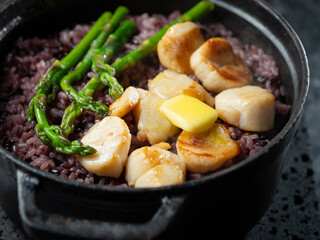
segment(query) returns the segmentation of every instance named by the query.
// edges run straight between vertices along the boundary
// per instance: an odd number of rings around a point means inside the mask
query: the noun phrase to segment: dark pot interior
[[[1,195],[0,204],[15,223],[23,226],[30,236],[40,239],[55,239],[59,236],[80,238],[113,239],[148,239],[157,237],[161,239],[174,236],[179,237],[191,236],[199,238],[209,233],[213,236],[223,238],[244,236],[265,212],[273,197],[284,160],[283,155],[300,122],[302,111],[308,88],[309,75],[307,61],[302,45],[294,32],[283,19],[262,2],[253,0],[239,1],[225,0],[227,1],[212,1],[216,3],[215,11],[205,18],[202,22],[221,22],[245,43],[257,45],[273,56],[279,68],[281,82],[285,85],[287,93],[287,101],[292,107],[290,118],[277,136],[262,150],[254,156],[230,168],[197,180],[178,185],[146,190],[138,189],[122,189],[81,184],[60,178],[31,167],[18,159],[1,147],[0,176],[0,191]],[[82,23],[92,21],[105,10],[113,10],[120,4],[127,6],[132,13],[157,12],[168,14],[175,9],[187,10],[197,1],[98,1],[61,1],[45,0],[41,1],[18,0],[6,2],[0,9],[0,44],[1,58],[10,49],[17,36],[43,36],[76,22]]]

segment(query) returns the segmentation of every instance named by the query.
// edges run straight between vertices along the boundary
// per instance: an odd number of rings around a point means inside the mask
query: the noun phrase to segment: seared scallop
[[[140,99],[138,103],[133,109],[133,113],[135,121],[137,125],[138,130],[137,137],[142,141],[148,140],[152,145],[166,141],[170,137],[176,134],[179,129],[170,122],[160,111],[160,106],[164,100],[159,97],[154,93],[141,89],[137,89],[140,96]]]
[[[157,187],[161,186],[177,184],[181,183],[185,181],[186,170],[184,161],[180,159],[177,155],[167,150],[169,145],[170,144],[164,144],[148,147],[143,147],[136,150],[131,153],[128,160],[125,172],[125,178],[129,185],[129,186],[142,187]]]
[[[274,125],[275,109],[274,102],[275,96],[265,89],[255,86],[244,86],[244,87],[229,89],[222,92],[216,96],[216,100],[215,107],[218,112],[220,118],[226,122],[243,130],[250,131],[261,132],[268,131],[272,129]]]
[[[192,55],[190,59],[190,63],[191,67],[195,74],[200,80],[205,88],[210,91],[217,93],[229,88],[238,87],[246,85],[252,83],[253,77],[249,69],[242,63],[241,59],[234,54],[231,45],[225,40],[221,38],[211,38],[199,47]]]
[[[78,156],[80,163],[89,171],[98,175],[102,176],[106,176],[118,178],[121,174],[126,163],[130,146],[131,140],[131,135],[129,129],[127,125],[121,118],[113,116],[109,116],[104,118],[103,120],[95,124],[84,136],[81,141],[82,143],[90,146],[96,149],[98,151],[92,155],[84,156]]]
[[[130,87],[127,88],[120,97],[115,100],[109,107],[111,116],[117,116],[121,118],[131,111],[133,108],[138,102],[140,97],[138,92],[136,88],[130,86]]]
[[[231,139],[229,132],[223,124],[214,124],[209,130],[204,132],[198,133],[192,133],[184,131],[182,132],[177,141],[177,152],[180,158],[184,160],[186,165],[186,169],[191,172],[202,173],[206,173],[217,169],[221,167],[224,163],[238,155],[240,151],[240,148],[237,142]]]
[[[165,70],[157,75],[154,79],[150,80],[148,84],[149,91],[155,93],[160,97],[164,99],[168,99],[176,96],[182,94],[191,96],[200,100],[204,102],[210,106],[214,106],[214,99],[201,85],[184,74],[180,74],[170,70]]]
[[[191,55],[204,41],[203,36],[202,36],[198,27],[195,23],[189,22],[185,22],[176,24],[169,28],[166,33],[159,42],[157,48],[158,56],[161,64],[172,70],[173,70],[179,73],[183,73],[188,74],[193,73],[192,69],[191,69],[189,60]]]

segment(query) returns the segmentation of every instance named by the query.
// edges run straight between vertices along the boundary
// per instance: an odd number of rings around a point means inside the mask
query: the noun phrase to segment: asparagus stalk
[[[150,53],[150,52],[155,51],[158,43],[169,27],[177,23],[187,21],[198,21],[205,15],[213,10],[214,4],[210,2],[201,1],[191,9],[185,13],[179,18],[171,23],[165,26],[156,34],[150,38],[144,41],[133,51],[128,54],[124,57],[116,60],[112,65],[112,67],[104,63],[99,62],[99,57],[94,58],[93,65],[93,70],[97,72],[101,70],[104,74],[97,77],[92,78],[86,85],[79,93],[88,96],[92,96],[95,91],[104,87],[104,83],[101,81],[107,82],[107,85],[112,86],[115,90],[119,84],[113,76],[114,74],[119,75],[125,70],[135,65],[139,61]],[[69,135],[73,131],[75,119],[82,113],[82,110],[78,103],[72,103],[66,110],[62,121],[61,128],[64,129],[66,135]]]
[[[191,9],[185,13],[180,17],[176,20],[169,24],[163,27],[158,33],[142,42],[137,48],[122,58],[118,58],[111,66],[114,70],[116,76],[120,75],[123,71],[135,65],[139,61],[150,53],[156,50],[158,43],[168,29],[170,27],[177,23],[181,22],[190,21],[197,21],[201,18],[208,13],[213,10],[214,6],[212,2],[201,1]],[[106,71],[103,77],[107,80],[112,79],[113,71]],[[109,76],[105,75],[109,74]]]
[[[91,29],[77,46],[61,61],[56,60],[51,66],[48,70],[47,73],[42,76],[37,86],[37,93],[34,98],[30,101],[29,106],[27,113],[27,118],[29,122],[35,119],[35,107],[39,108],[43,111],[45,111],[48,102],[49,102],[53,99],[58,88],[58,84],[63,76],[78,62],[89,48],[91,43],[97,36],[100,32],[102,27],[108,22],[111,17],[111,12],[104,12],[99,18],[96,22]]]
[[[155,51],[158,43],[169,28],[174,25],[180,22],[191,21],[195,22],[201,19],[205,15],[213,10],[214,4],[210,2],[202,1],[196,5],[177,19],[169,24],[163,27],[158,33],[142,42],[140,46],[139,46],[134,50],[122,58],[117,59],[111,66],[115,69],[116,75],[118,75],[125,70],[135,65],[139,61],[146,56],[151,52]]]
[[[113,55],[114,49],[118,49],[117,48],[125,43],[124,40],[126,39],[122,39],[118,37],[115,38],[117,39],[112,39],[109,41],[113,41],[116,43],[110,46],[113,48],[109,48],[101,49],[95,54],[93,58],[92,70],[95,72],[100,74],[100,78],[105,85],[109,86],[109,94],[110,94],[112,98],[116,98],[122,94],[123,90],[122,86],[121,86],[113,76],[115,75],[115,70],[109,65],[107,60]],[[119,28],[119,36],[125,34],[130,25],[133,25],[134,23],[130,21],[127,21],[123,23],[123,29]],[[136,28],[134,28],[135,32]],[[111,78],[108,76],[112,76]],[[117,38],[119,39],[118,41]]]
[[[123,18],[127,15],[129,11],[126,7],[120,6],[116,10],[108,24],[106,24],[104,28],[99,35],[93,42],[90,48],[85,56],[82,61],[78,64],[73,72],[65,76],[61,81],[60,85],[63,91],[65,91],[71,101],[76,102],[83,108],[92,111],[96,112],[100,116],[107,116],[109,112],[107,106],[99,102],[92,101],[92,97],[89,96],[79,95],[77,91],[73,88],[71,84],[76,81],[82,78],[84,74],[89,71],[92,63],[92,59],[93,53],[103,45],[110,34],[116,29]]]
[[[177,23],[187,21],[197,21],[206,14],[213,10],[214,6],[212,2],[201,1],[191,9],[185,13],[179,18],[171,23],[163,27],[160,31],[150,38],[144,41],[134,50],[122,58],[117,59],[111,66],[107,64],[102,64],[101,61],[94,60],[93,65],[93,71],[100,73],[101,84],[97,83],[96,79],[91,80],[93,84],[99,88],[103,87],[102,84],[105,84],[109,86],[109,92],[112,97],[115,98],[121,94],[123,90],[121,86],[114,77],[114,75],[118,75],[125,70],[135,65],[139,61],[143,58],[147,56],[150,52],[155,51],[158,43],[162,37],[166,32],[168,28]],[[93,88],[91,84],[87,84],[84,88],[91,88],[87,91],[93,94],[92,88]],[[80,103],[79,105],[83,104],[83,102]]]
[[[61,79],[72,67],[78,63],[89,48],[92,42],[98,35],[101,31],[101,28],[111,19],[111,12],[104,12],[101,16],[82,40],[61,62],[57,60],[55,61],[44,76],[40,80],[37,86],[37,94],[31,101],[27,117],[30,122],[35,118],[37,122],[35,127],[35,131],[40,140],[47,145],[53,146],[58,152],[69,154],[72,153],[76,153],[82,155],[87,155],[97,152],[94,148],[84,145],[79,141],[70,142],[64,135],[59,126],[50,126],[45,114],[47,103],[53,99],[58,88],[58,85]]]
[[[40,140],[45,144],[54,147],[58,152],[68,154],[73,154],[75,153],[83,156],[95,153],[96,151],[95,149],[87,145],[83,145],[80,141],[76,140],[70,142],[64,134],[60,127],[54,125],[50,126],[47,120],[45,113],[38,108],[35,108],[35,116],[39,120],[35,127],[35,131]]]
[[[74,102],[66,109],[61,126],[50,126],[45,115],[45,110],[48,100],[54,99],[54,94],[62,77],[80,60],[89,47],[85,44],[81,45],[77,51],[73,50],[67,57],[60,62],[56,61],[47,73],[42,78],[38,86],[38,92],[33,101],[30,108],[34,114],[27,114],[29,118],[35,117],[38,123],[35,128],[36,133],[45,144],[53,146],[60,153],[86,155],[94,153],[95,149],[84,145],[79,141],[70,142],[67,137],[74,127],[74,121],[83,112],[83,106],[86,106],[85,100],[90,103],[90,98],[80,98],[84,96],[91,97],[96,90],[104,87],[103,83],[107,83],[111,92],[114,96],[121,94],[123,90],[113,75],[118,75],[126,69],[134,65],[144,57],[156,49],[158,42],[170,26],[179,22],[188,21],[198,21],[204,15],[213,9],[213,4],[208,2],[201,2],[184,14],[178,19],[165,27],[152,37],[144,41],[138,48],[122,58],[116,60],[112,66],[106,64],[106,54],[101,58],[98,53],[95,60],[95,71],[100,73],[100,77],[92,78],[82,90],[78,93],[69,88],[72,82],[77,80],[76,74],[63,84],[72,100],[78,100],[71,94],[75,92],[75,97],[80,96],[79,102]],[[85,37],[82,42],[87,38]]]
[[[129,20],[125,20],[114,33],[109,36],[105,47],[99,49],[95,51],[93,58],[93,65],[101,64],[105,64],[105,62],[109,62],[114,55],[120,50],[122,46],[126,43],[136,30],[136,26],[133,22]],[[82,114],[83,108],[78,102],[73,102],[65,111],[64,115],[62,120],[61,127],[64,131],[65,135],[67,136],[73,131],[75,119]],[[100,83],[100,78],[92,78],[86,85],[83,90],[76,94],[80,96],[92,96],[95,90],[103,87],[104,85]]]

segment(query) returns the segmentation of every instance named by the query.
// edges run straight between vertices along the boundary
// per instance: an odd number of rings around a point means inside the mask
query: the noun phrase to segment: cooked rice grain
[[[21,37],[17,40],[12,51],[6,55],[3,64],[3,73],[1,74],[2,88],[0,95],[1,123],[0,129],[1,135],[1,143],[5,148],[14,153],[17,157],[33,166],[61,177],[89,184],[96,184],[128,187],[122,175],[119,179],[98,176],[89,172],[81,166],[76,157],[58,153],[51,148],[43,144],[36,136],[34,130],[35,122],[29,123],[26,119],[26,112],[29,102],[36,93],[35,87],[41,77],[56,58],[61,59],[75,46],[90,29],[90,25],[77,25],[72,29],[64,29],[60,33],[41,39],[37,37],[25,39]],[[206,39],[207,37],[220,36],[229,41],[235,52],[252,70],[255,74],[259,76],[257,80],[276,96],[276,111],[284,115],[288,114],[290,107],[282,102],[286,92],[277,80],[278,70],[272,57],[257,47],[245,45],[221,24],[205,25],[200,25]],[[139,32],[130,42],[126,44],[121,56],[133,50],[144,40],[154,34],[164,26],[179,16],[179,12],[175,11],[168,18],[159,14],[150,15],[144,14],[137,16],[129,16],[138,26]],[[134,67],[126,71],[120,76],[119,80],[124,87],[131,85],[147,89],[147,81],[165,68],[159,62],[156,53],[152,53]],[[244,159],[260,150],[270,140],[261,135],[243,132],[239,129],[229,126],[229,130],[232,138],[238,141],[241,148],[241,154],[233,160],[228,161],[222,168],[229,167],[235,163]],[[64,92],[59,92],[56,101],[47,110],[48,119],[53,124],[59,124],[63,115],[64,109],[71,103]],[[70,139],[80,139],[100,118],[91,112],[86,112],[77,120],[76,128]],[[98,92],[94,95],[95,99],[108,105],[114,100],[107,94],[107,90]],[[130,152],[148,143],[140,141],[133,135]],[[132,116],[128,115],[124,118],[133,134],[137,132]],[[95,73],[89,72],[81,82],[75,84],[75,88],[79,90],[89,78],[94,77]],[[187,173],[187,180],[198,179],[204,175],[196,173]],[[176,151],[174,142],[177,136],[171,139],[172,151]],[[200,82],[193,74],[191,77]]]

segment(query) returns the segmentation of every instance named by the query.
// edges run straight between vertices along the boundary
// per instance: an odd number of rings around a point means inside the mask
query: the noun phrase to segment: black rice
[[[63,58],[81,39],[89,30],[91,25],[75,25],[73,29],[65,29],[58,33],[41,39],[37,37],[25,39],[21,37],[17,40],[13,49],[8,53],[3,61],[3,70],[1,75],[2,89],[0,96],[0,110],[1,114],[0,139],[1,143],[5,148],[14,153],[17,157],[33,166],[61,177],[90,184],[94,183],[104,185],[127,186],[123,176],[118,179],[94,175],[82,167],[75,156],[66,155],[58,153],[51,148],[43,144],[37,137],[34,131],[35,122],[29,123],[26,119],[26,110],[31,99],[36,93],[35,87],[39,80],[54,60]],[[247,66],[251,68],[258,81],[276,97],[276,112],[283,115],[287,115],[291,108],[284,103],[285,91],[277,79],[279,71],[272,57],[256,46],[245,45],[220,23],[210,25],[200,25],[205,37],[220,36],[229,41],[235,53],[240,56]],[[145,39],[153,35],[166,24],[170,22],[179,16],[180,12],[174,12],[168,17],[158,14],[150,15],[146,14],[128,17],[138,24],[139,32],[125,47],[121,55],[125,54],[134,49]],[[156,53],[152,53],[134,67],[124,72],[120,77],[119,81],[125,87],[132,85],[146,89],[148,80],[164,69],[159,62]],[[228,126],[232,138],[238,141],[242,152],[234,159],[227,162],[222,168],[228,167],[254,154],[270,141],[266,136],[254,133],[246,133],[235,127]],[[55,103],[49,106],[47,113],[48,118],[51,124],[59,124],[65,108],[71,103],[64,92],[59,92]],[[86,111],[79,119],[71,139],[80,139],[93,124],[102,119],[92,113]],[[135,135],[137,131],[132,116],[129,114],[124,118],[133,134],[130,152],[139,147],[147,145],[147,142],[140,142]],[[95,99],[106,104],[111,104],[113,100],[108,94],[106,90],[94,94]],[[95,73],[90,72],[75,86],[79,90]],[[188,173],[187,180],[200,178],[204,174]],[[171,138],[172,151],[176,152],[174,142],[176,138]],[[198,81],[193,74],[191,77]]]

